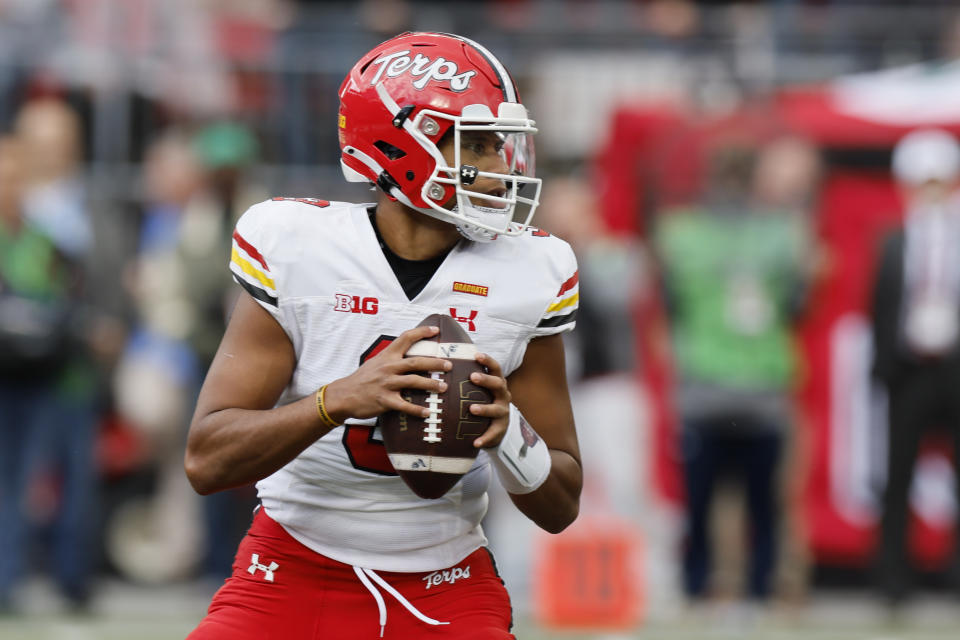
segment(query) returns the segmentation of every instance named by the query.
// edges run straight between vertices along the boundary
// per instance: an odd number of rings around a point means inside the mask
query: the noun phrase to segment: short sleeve
[[[571,248],[564,242],[561,250],[556,252],[552,257],[551,271],[554,276],[555,292],[541,316],[534,332],[536,336],[550,335],[570,331],[575,327],[576,317],[579,304],[579,274],[576,258]]]
[[[272,242],[264,231],[267,225],[262,224],[266,207],[258,205],[248,210],[238,221],[232,236],[231,258],[229,267],[236,282],[262,306],[275,317],[279,319],[279,299],[275,267],[270,261]]]

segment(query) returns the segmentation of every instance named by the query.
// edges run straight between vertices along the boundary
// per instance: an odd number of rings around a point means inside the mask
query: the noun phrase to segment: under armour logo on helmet
[[[465,164],[460,167],[460,181],[466,185],[470,185],[474,183],[479,174],[478,168],[474,166]]]
[[[280,567],[276,562],[272,562],[268,565],[265,565],[259,562],[259,554],[253,553],[251,556],[251,563],[247,570],[250,575],[255,575],[258,570],[264,572],[264,579],[270,582],[274,582],[274,572]]]

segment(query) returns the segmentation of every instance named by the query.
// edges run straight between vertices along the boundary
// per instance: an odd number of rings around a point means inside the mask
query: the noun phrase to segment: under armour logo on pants
[[[253,553],[251,556],[251,563],[247,570],[249,574],[254,575],[259,570],[264,572],[264,579],[270,582],[274,582],[274,573],[280,566],[275,562],[271,562],[268,566],[259,562],[259,554]]]

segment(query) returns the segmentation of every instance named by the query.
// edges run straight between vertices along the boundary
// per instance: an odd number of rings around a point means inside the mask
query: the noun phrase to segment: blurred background
[[[181,468],[184,440],[194,400],[238,292],[227,273],[231,227],[247,206],[273,196],[372,201],[375,194],[341,180],[335,124],[338,85],[358,56],[404,29],[454,32],[482,42],[510,68],[538,125],[538,174],[546,182],[535,224],[570,241],[578,256],[583,291],[577,329],[567,340],[568,369],[586,476],[580,520],[558,537],[537,532],[495,487],[485,527],[513,600],[518,638],[704,637],[948,638],[960,628],[955,548],[957,435],[960,430],[960,253],[960,7],[945,1],[783,0],[736,2],[680,0],[476,0],[464,2],[253,0],[0,0],[0,638],[183,638],[197,623],[225,577],[256,500],[252,487],[201,498],[192,492]]]

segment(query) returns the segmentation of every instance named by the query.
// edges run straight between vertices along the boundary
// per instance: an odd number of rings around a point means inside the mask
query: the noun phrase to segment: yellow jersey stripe
[[[245,273],[249,275],[268,287],[274,290],[276,289],[274,280],[263,274],[248,261],[241,256],[234,246],[231,255],[231,260]]]
[[[579,299],[579,291],[573,295],[565,299],[559,301],[549,306],[546,311],[548,313],[568,308],[577,304]]]

